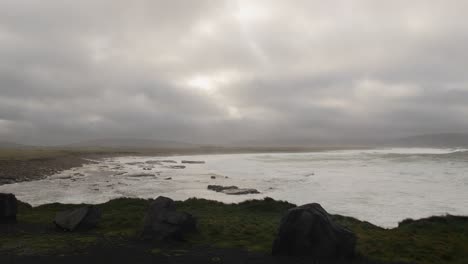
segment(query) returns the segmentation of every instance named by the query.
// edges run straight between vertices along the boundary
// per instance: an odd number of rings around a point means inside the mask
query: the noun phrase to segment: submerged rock
[[[240,188],[236,186],[230,186],[212,185],[208,185],[207,189],[212,190],[218,192],[219,192],[230,195],[236,195],[255,194],[259,194],[260,192],[258,190],[250,188]]]
[[[129,174],[125,176],[130,177],[138,177],[136,178],[141,177],[153,177],[156,175],[149,173],[137,173],[133,174]]]
[[[160,162],[169,163],[177,163],[177,161],[173,160],[163,160]]]
[[[185,212],[180,212],[176,211],[176,207],[174,201],[166,197],[160,196],[150,204],[144,220],[144,225],[141,237],[146,240],[156,240],[160,241],[169,240],[182,240],[185,234],[191,232],[196,231],[196,219],[191,215]]]
[[[171,166],[166,166],[166,168],[177,169],[184,169],[187,167],[183,165],[169,165]]]
[[[81,207],[73,210],[69,210],[57,213],[56,218],[55,216],[54,222],[56,226],[64,230],[69,231],[74,231],[79,229],[81,230],[90,229],[96,227],[99,222],[101,218],[101,213],[100,209],[94,206],[84,206],[86,207]]]
[[[13,194],[0,193],[0,223],[11,222],[15,222],[16,220],[17,208],[17,204],[18,202],[16,198]]]
[[[161,163],[161,161],[157,160],[151,160],[144,162],[147,164],[156,165],[160,165]]]
[[[182,160],[181,163],[190,164],[203,164],[206,162],[204,161],[196,161]]]
[[[313,203],[290,209],[282,219],[279,228],[272,250],[272,255],[299,256],[310,256],[317,260],[330,259],[349,259],[353,257],[356,242],[356,238],[355,234],[345,228],[340,226],[332,221],[328,213],[317,203]]]
[[[128,162],[124,164],[131,165],[140,165],[145,163],[142,162]]]

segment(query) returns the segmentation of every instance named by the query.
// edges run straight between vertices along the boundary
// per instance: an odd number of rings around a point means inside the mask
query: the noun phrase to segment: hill
[[[392,145],[395,145],[405,147],[468,147],[468,134],[458,133],[445,133],[443,134],[433,134],[419,135],[402,138],[396,140]]]
[[[98,139],[80,142],[67,145],[65,147],[72,147],[83,148],[90,147],[113,148],[190,148],[197,147],[197,145],[187,143],[183,142],[172,141],[156,140],[147,139],[129,138],[106,138],[102,139]]]
[[[27,146],[23,145],[11,142],[4,141],[0,141],[0,148],[23,148]]]

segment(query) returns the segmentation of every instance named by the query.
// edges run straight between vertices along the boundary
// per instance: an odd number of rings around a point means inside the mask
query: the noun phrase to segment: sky
[[[0,140],[31,144],[61,144],[99,138],[122,137],[174,140],[196,143],[277,142],[335,140],[379,139],[429,133],[468,132],[468,24],[466,20],[467,1],[397,1],[231,0],[166,0],[0,0]]]

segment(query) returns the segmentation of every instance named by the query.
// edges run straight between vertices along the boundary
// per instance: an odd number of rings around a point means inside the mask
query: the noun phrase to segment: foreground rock
[[[84,206],[86,207],[81,207],[77,209],[60,212],[56,215],[54,222],[58,228],[68,231],[83,230],[91,229],[97,226],[101,218],[101,213],[100,209],[94,206]]]
[[[15,196],[16,195],[10,194],[0,193],[0,223],[16,222],[17,206],[17,200]]]
[[[240,188],[236,186],[230,186],[212,185],[208,185],[207,189],[212,190],[218,192],[219,192],[230,195],[236,195],[255,194],[259,194],[260,192],[258,190],[250,188]]]
[[[196,231],[196,219],[191,215],[185,212],[180,212],[176,211],[176,207],[174,201],[166,197],[160,196],[150,204],[144,220],[144,227],[141,236],[144,240],[155,240],[159,241],[172,240],[183,240],[185,234],[191,232]]]
[[[204,161],[196,161],[182,160],[181,163],[190,164],[203,164],[206,162]]]
[[[317,203],[308,204],[288,210],[287,214],[282,218],[276,239],[275,239],[272,250],[272,255],[301,256],[310,256],[317,260],[332,259],[348,259],[353,258],[356,241],[356,236],[349,230],[338,225],[332,221],[328,213]]]

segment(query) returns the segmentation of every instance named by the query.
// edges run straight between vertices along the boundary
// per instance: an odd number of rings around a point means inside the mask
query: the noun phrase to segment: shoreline
[[[293,153],[316,152],[347,149],[359,149],[359,147],[317,147],[313,148],[287,147],[249,147],[229,148],[217,147],[195,148],[147,149],[121,148],[86,148],[82,149],[68,148],[49,148],[4,149],[0,148],[0,185],[28,181],[40,180],[57,173],[87,164],[93,163],[93,159],[101,159],[114,157],[135,156],[170,156],[203,155],[238,154],[261,153]]]

